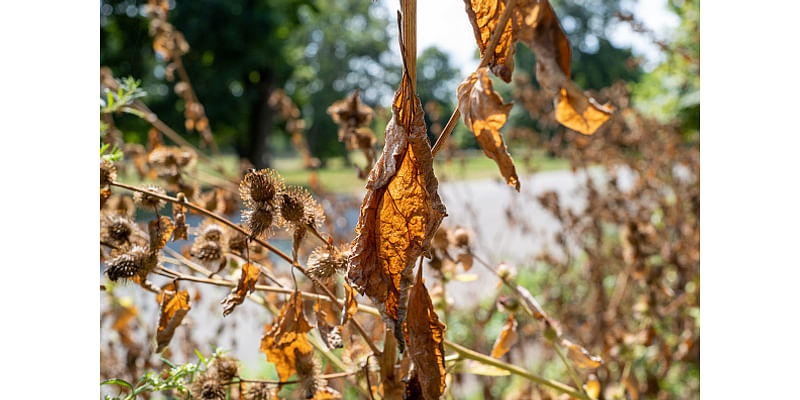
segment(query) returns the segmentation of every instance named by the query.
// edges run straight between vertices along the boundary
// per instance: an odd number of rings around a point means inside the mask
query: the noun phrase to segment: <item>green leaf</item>
[[[114,379],[109,379],[104,381],[100,383],[101,387],[102,385],[111,384],[115,384],[127,387],[132,390],[133,390],[133,386],[128,382],[122,379],[118,378],[112,378]]]
[[[176,368],[176,365],[167,359],[163,357],[160,357],[160,359],[163,363],[167,365],[171,368]]]
[[[205,357],[198,351],[200,350],[195,349],[194,351],[195,353],[203,364],[203,365],[207,367],[207,361]]]

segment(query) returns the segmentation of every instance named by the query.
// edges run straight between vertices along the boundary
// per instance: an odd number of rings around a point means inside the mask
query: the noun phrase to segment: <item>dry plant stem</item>
[[[280,381],[270,380],[248,379],[238,378],[238,381],[232,381],[229,383],[236,383],[240,382],[251,383],[262,383],[278,385],[299,383],[299,380]],[[342,378],[350,376],[355,375],[361,372],[360,370],[355,370],[357,371],[353,371],[336,373],[319,375],[318,378],[327,380],[331,379],[335,379]]]
[[[508,22],[516,2],[516,0],[508,0],[498,23],[495,27],[480,63],[478,69],[482,68],[488,65],[490,58],[494,56],[494,51],[502,34],[504,28]],[[432,155],[434,159],[448,139],[460,118],[460,111],[457,105],[451,116],[447,124],[440,134],[432,150]]]
[[[535,319],[536,318],[528,307],[524,305],[523,295],[519,292],[516,286],[505,277],[501,275],[488,263],[470,251],[470,253],[473,257],[473,259],[496,275],[508,288],[510,288],[523,306],[522,309],[530,316]],[[554,340],[548,339],[547,341],[558,355],[568,371],[573,381],[580,390],[583,391],[583,385],[571,363],[567,360],[559,346]]]
[[[173,61],[179,74],[181,80],[185,82],[187,85],[189,93],[194,102],[200,103],[194,91],[188,75],[183,65],[182,61],[181,56],[176,54]],[[201,134],[207,138],[211,148],[213,154],[217,155],[219,154],[219,150],[217,146],[209,127],[206,127]]]
[[[412,93],[416,94],[416,69],[417,53],[416,39],[417,31],[416,27],[417,13],[417,0],[401,0],[402,17],[403,43],[406,52],[405,56],[407,71],[411,85]]]
[[[145,193],[153,197],[173,203],[180,204],[196,212],[215,219],[242,233],[282,258],[296,268],[324,291],[337,307],[337,311],[341,312],[343,307],[331,290],[317,279],[309,274],[305,268],[301,266],[289,256],[269,243],[261,239],[252,236],[252,234],[238,225],[219,215],[195,204],[187,201],[180,201],[176,198],[151,192],[137,187],[116,182],[111,182],[110,185],[133,191]],[[375,345],[366,331],[356,319],[350,319],[350,322],[364,339],[373,352],[377,355],[381,354],[380,350]]]
[[[473,360],[502,369],[528,379],[539,384],[552,388],[558,391],[583,400],[591,400],[584,394],[572,387],[563,383],[545,378],[532,374],[517,366],[505,363],[499,360],[472,350],[455,343],[445,340],[445,345],[458,353],[461,357]]]

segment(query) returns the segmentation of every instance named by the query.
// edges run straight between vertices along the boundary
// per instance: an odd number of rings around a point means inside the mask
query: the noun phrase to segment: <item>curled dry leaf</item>
[[[345,282],[344,285],[345,293],[344,306],[342,310],[341,322],[340,325],[344,326],[352,317],[358,310],[358,304],[356,298],[357,293],[350,285]]]
[[[307,339],[306,334],[311,328],[304,314],[302,298],[299,292],[295,292],[284,305],[274,324],[265,326],[265,333],[262,339],[260,349],[266,356],[269,361],[275,364],[280,381],[285,381],[292,375],[296,373],[296,363],[298,359],[311,354],[313,349]]]
[[[444,355],[444,334],[446,327],[438,318],[430,297],[422,279],[422,267],[420,267],[409,297],[406,339],[410,356],[420,376],[420,383],[425,400],[431,400],[439,399],[446,386],[446,373]]]
[[[481,58],[487,57],[485,53],[492,33],[497,25],[506,6],[506,1],[488,0],[464,0],[467,14],[472,25],[476,40],[481,52]],[[513,58],[515,50],[516,39],[514,36],[515,26],[519,21],[514,18],[510,18],[503,30],[497,45],[494,50],[494,54],[489,55],[488,64],[494,74],[506,82],[510,82],[514,67]]]
[[[372,121],[373,115],[373,109],[361,102],[358,89],[347,97],[334,103],[328,107],[327,112],[339,127],[339,141],[345,143],[347,150],[353,150],[358,148],[358,139],[356,135],[357,129],[367,125]]]
[[[171,284],[161,290],[157,297],[160,307],[159,322],[156,335],[156,340],[157,344],[156,353],[162,352],[169,343],[174,334],[175,330],[181,323],[185,316],[191,308],[191,303],[190,296],[187,290],[176,291],[175,285]]]
[[[566,339],[561,339],[561,345],[566,348],[567,348],[568,352],[567,356],[576,366],[580,368],[593,369],[599,367],[603,361],[601,357],[590,354],[585,348]]]
[[[512,158],[508,152],[502,136],[499,130],[505,123],[513,104],[504,104],[502,99],[494,90],[486,68],[480,68],[465,79],[458,87],[458,106],[466,124],[475,135],[477,141],[485,154],[496,162],[503,176],[508,184],[515,187],[519,191],[519,181]]]
[[[242,303],[247,295],[254,290],[259,274],[259,268],[251,263],[246,263],[242,266],[241,275],[237,285],[226,298],[221,301],[223,308],[223,316],[229,315],[235,308]]]
[[[592,134],[609,118],[613,108],[608,105],[601,105],[592,98],[585,95],[570,79],[571,48],[568,40],[562,29],[555,13],[547,0],[524,0],[519,4],[520,28],[518,38],[527,44],[536,55],[536,77],[545,93],[551,96],[556,96],[556,119],[565,126],[586,135]]]
[[[438,182],[433,172],[431,151],[420,101],[413,95],[408,75],[404,73],[400,88],[395,93],[392,107],[393,115],[386,128],[384,149],[380,157],[370,172],[366,186],[367,190],[356,229],[356,236],[351,245],[350,266],[347,277],[352,286],[361,294],[366,294],[378,308],[384,320],[394,332],[402,351],[402,326],[405,319],[405,305],[413,271],[414,262],[421,254],[429,252],[431,239],[446,214],[446,210],[438,195]]]
[[[100,209],[102,209],[105,203],[111,195],[112,191],[108,188],[104,188],[106,189],[100,189]]]
[[[591,375],[583,386],[585,393],[592,399],[598,399],[600,394],[601,386],[596,376]]]
[[[490,355],[495,358],[500,358],[507,353],[510,349],[518,340],[518,335],[516,331],[518,325],[513,314],[509,314],[507,321],[504,324],[500,334],[495,342]]]
[[[150,242],[150,251],[156,251],[162,249],[169,240],[170,237],[175,229],[175,226],[169,218],[165,216],[161,216],[156,220],[149,221],[148,227]]]

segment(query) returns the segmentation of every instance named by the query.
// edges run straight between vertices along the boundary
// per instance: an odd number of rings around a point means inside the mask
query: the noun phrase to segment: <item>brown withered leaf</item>
[[[160,304],[160,309],[159,322],[156,334],[156,340],[157,344],[156,353],[162,352],[169,343],[174,334],[175,330],[181,323],[185,316],[191,308],[191,303],[190,296],[187,290],[175,291],[174,285],[163,288],[157,297]]]
[[[507,353],[510,349],[518,340],[518,335],[516,331],[518,325],[513,314],[509,314],[507,321],[504,324],[500,334],[496,340],[491,352],[491,356],[495,358],[500,358]]]
[[[372,120],[373,116],[373,109],[361,102],[358,89],[347,97],[334,103],[328,107],[327,112],[339,127],[338,136],[339,141],[345,143],[347,150],[358,149],[357,127],[358,128],[368,125]]]
[[[221,301],[223,308],[223,316],[229,315],[235,308],[242,303],[247,295],[254,290],[260,271],[258,267],[250,263],[246,263],[242,266],[241,275],[237,285],[226,298]]]
[[[586,135],[592,134],[609,118],[613,108],[609,105],[601,105],[592,98],[585,95],[570,79],[571,48],[568,40],[548,0],[523,0],[519,6],[519,11],[522,16],[518,39],[526,43],[536,55],[536,77],[544,92],[549,96],[556,97],[556,118],[562,125]]]
[[[350,266],[347,277],[352,286],[361,294],[366,294],[378,308],[385,322],[394,332],[402,351],[403,335],[402,325],[405,318],[405,307],[408,290],[411,284],[414,262],[421,254],[429,252],[431,239],[446,214],[446,210],[438,195],[438,182],[433,172],[431,151],[420,101],[412,92],[408,75],[404,72],[400,87],[395,93],[392,106],[393,115],[386,128],[383,152],[370,172],[366,186],[367,192],[364,198],[356,231],[356,236],[351,245]]]
[[[320,301],[314,304],[317,328],[323,341],[330,350],[343,347],[343,342],[341,336],[341,326],[329,324],[327,320],[327,313],[322,309]]]
[[[593,369],[599,367],[603,361],[601,357],[590,354],[585,348],[566,339],[561,339],[561,345],[566,348],[567,348],[568,352],[567,356],[576,366],[580,368]]]
[[[357,293],[350,285],[345,282],[344,285],[345,293],[344,306],[342,310],[341,320],[340,325],[344,326],[352,317],[358,310],[358,304],[356,298]]]
[[[481,58],[484,58],[491,35],[498,23],[505,8],[505,1],[489,0],[464,0],[467,14],[472,25],[476,40],[481,52]],[[488,61],[492,72],[506,82],[510,82],[514,67],[513,58],[515,50],[516,39],[514,33],[520,21],[512,16],[503,28],[499,41]]]
[[[296,362],[298,358],[311,353],[313,349],[307,339],[306,335],[311,329],[303,311],[303,301],[299,292],[295,292],[282,308],[276,321],[271,325],[266,325],[265,332],[261,342],[260,350],[266,355],[267,360],[275,364],[280,381],[285,381],[296,372]]]
[[[466,124],[474,134],[485,155],[495,161],[507,183],[519,190],[520,185],[512,158],[508,152],[502,136],[499,130],[505,124],[513,103],[504,104],[502,99],[494,90],[486,68],[480,68],[465,79],[458,87],[458,106]]]
[[[425,400],[437,400],[444,391],[446,384],[446,373],[444,357],[444,333],[447,327],[439,320],[422,278],[422,267],[420,267],[409,297],[406,339],[410,356],[420,376],[420,383]]]
[[[150,221],[148,225],[148,229],[150,238],[150,251],[156,251],[162,249],[168,241],[170,237],[175,229],[175,226],[169,218],[165,216],[160,216],[159,219]]]
[[[591,375],[583,386],[586,393],[591,399],[598,399],[600,394],[601,386],[596,376]]]

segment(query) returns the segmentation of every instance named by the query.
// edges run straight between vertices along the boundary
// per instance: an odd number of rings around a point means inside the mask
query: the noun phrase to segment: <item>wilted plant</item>
[[[600,94],[617,106],[601,105],[570,81],[570,45],[548,0],[464,1],[482,58],[480,65],[458,88],[458,106],[433,147],[428,140],[423,108],[416,94],[416,1],[401,2],[399,44],[403,65],[402,81],[394,95],[382,153],[375,161],[374,134],[365,127],[372,117],[372,109],[361,103],[357,92],[328,108],[348,149],[362,149],[372,167],[358,172],[368,179],[354,238],[350,244],[324,232],[325,211],[305,188],[286,185],[277,170],[248,168],[240,178],[202,194],[183,180],[190,165],[207,157],[197,149],[162,146],[157,132],[152,135],[150,150],[135,154],[176,196],[155,185],[140,188],[119,182],[113,161],[101,159],[101,254],[109,281],[128,280],[154,293],[159,315],[155,335],[155,354],[173,350],[170,346],[196,301],[181,282],[229,287],[231,292],[219,302],[226,318],[248,299],[274,315],[264,329],[259,349],[276,368],[278,382],[243,378],[237,360],[217,354],[209,361],[172,367],[162,377],[148,373],[135,387],[122,379],[105,381],[127,387],[133,399],[143,392],[170,389],[202,399],[274,399],[281,387],[299,384],[291,396],[317,399],[340,398],[343,387],[336,379],[347,379],[349,389],[366,397],[436,399],[448,393],[462,372],[488,376],[517,375],[533,386],[525,389],[546,397],[555,392],[582,399],[613,397],[613,393],[601,395],[601,388],[623,385],[631,397],[657,393],[649,379],[662,380],[674,369],[657,365],[692,358],[700,330],[684,314],[699,302],[699,289],[687,290],[699,267],[699,153],[682,147],[678,132],[637,115],[618,86]],[[509,83],[514,75],[513,52],[518,41],[536,53],[538,90],[522,79],[516,94],[526,108],[542,113],[542,99],[552,106],[552,121],[565,126],[547,146],[579,168],[600,164],[609,175],[601,189],[591,179],[586,182],[588,206],[578,213],[562,208],[555,193],[540,196],[541,204],[561,221],[565,229],[556,240],[567,256],[566,263],[547,253],[539,257],[575,284],[575,260],[567,240],[575,242],[591,266],[581,272],[593,300],[578,306],[545,289],[535,297],[520,281],[522,273],[509,264],[493,265],[476,254],[476,237],[467,227],[440,227],[448,212],[439,195],[433,161],[461,116],[487,157],[495,161],[505,182],[520,192],[522,185],[501,131],[512,107],[494,90],[489,72]],[[447,323],[452,311],[444,289],[448,280],[457,276],[457,264],[466,272],[476,263],[491,271],[505,288],[496,301],[504,322],[487,355],[447,339]],[[175,88],[187,103],[186,128],[201,131],[207,144],[214,146],[208,121],[182,67],[180,56],[188,51],[188,44],[166,19],[166,2],[151,1],[148,6],[155,51],[182,75]],[[560,361],[572,384],[548,379],[505,361],[515,346],[536,331]],[[636,344],[663,338],[662,351],[667,353],[676,329],[681,330],[679,351],[644,360],[628,355]],[[137,226],[123,200],[111,197],[111,188],[132,191],[135,205],[156,214],[145,231]],[[302,128],[297,107],[283,94],[270,99],[299,136]],[[131,95],[136,89],[117,92],[123,104],[112,110],[111,100],[100,113],[108,116],[121,110],[147,110]],[[625,164],[638,174],[633,192],[616,188],[615,169]],[[270,242],[283,226],[294,238],[291,257]],[[131,307],[118,312],[114,330],[123,338],[130,338]],[[242,225],[225,217],[239,206],[230,196],[236,183],[242,207]],[[123,341],[136,373],[142,350],[127,339]],[[304,266],[298,262],[302,242],[319,241]],[[618,228],[619,246],[609,245],[603,223]],[[193,239],[183,254],[165,247],[169,241]],[[261,248],[288,264],[286,271],[273,268]],[[188,227],[187,212],[205,216],[206,222],[200,227]],[[676,160],[688,170],[689,180],[678,179],[671,169]],[[173,206],[172,218],[158,214],[168,201]],[[422,277],[427,264],[436,278],[427,283]],[[281,280],[296,270],[308,279]],[[373,306],[358,304],[358,293],[372,300]],[[577,133],[589,135],[599,130],[601,138],[589,141]],[[168,281],[159,287],[149,281],[157,275]],[[606,277],[616,276],[614,290],[607,289]],[[679,322],[662,320],[679,310]],[[635,384],[636,374],[645,374],[647,383]],[[647,163],[629,155],[636,148]],[[109,83],[110,71],[102,71],[100,77]],[[535,298],[545,299],[550,314]],[[343,346],[341,356],[329,351]],[[102,373],[118,372],[109,365]]]

